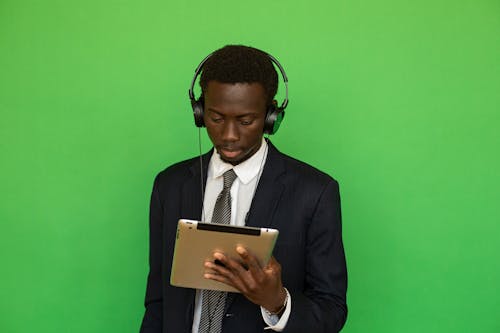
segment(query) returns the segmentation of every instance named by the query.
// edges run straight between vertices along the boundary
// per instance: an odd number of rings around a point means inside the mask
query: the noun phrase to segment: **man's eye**
[[[253,123],[253,120],[241,120],[240,123],[245,126],[250,125]]]
[[[211,118],[211,120],[215,123],[220,123],[222,120],[222,118]]]

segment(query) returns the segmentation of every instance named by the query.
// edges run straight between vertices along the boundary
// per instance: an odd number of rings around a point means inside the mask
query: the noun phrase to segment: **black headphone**
[[[264,134],[275,134],[277,131],[284,117],[285,113],[284,111],[288,103],[288,79],[283,68],[276,58],[269,54],[264,52],[275,65],[279,68],[285,84],[285,98],[280,107],[272,104],[268,107],[264,124]],[[205,127],[203,116],[204,114],[204,103],[203,98],[196,99],[193,91],[196,79],[200,74],[205,63],[212,55],[214,53],[211,53],[203,59],[196,69],[190,88],[188,92],[192,107],[196,127]]]

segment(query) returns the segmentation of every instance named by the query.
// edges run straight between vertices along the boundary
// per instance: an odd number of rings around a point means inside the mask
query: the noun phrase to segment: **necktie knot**
[[[237,176],[233,169],[230,169],[223,174],[223,189],[226,190],[230,189],[230,188],[232,185]]]

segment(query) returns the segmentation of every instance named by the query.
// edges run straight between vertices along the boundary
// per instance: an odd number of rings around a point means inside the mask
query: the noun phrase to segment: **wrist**
[[[285,288],[282,288],[280,292],[280,301],[278,306],[268,308],[264,308],[264,309],[268,315],[281,315],[281,313],[285,310],[288,300],[288,294]]]

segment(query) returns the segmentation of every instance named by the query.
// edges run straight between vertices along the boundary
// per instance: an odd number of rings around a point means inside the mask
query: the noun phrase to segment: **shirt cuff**
[[[291,305],[292,301],[291,296],[288,290],[284,288],[286,292],[287,296],[287,301],[286,306],[281,316],[275,315],[271,315],[261,306],[261,311],[262,317],[264,321],[268,326],[263,329],[268,330],[272,330],[278,332],[283,331],[288,321],[291,311]]]

